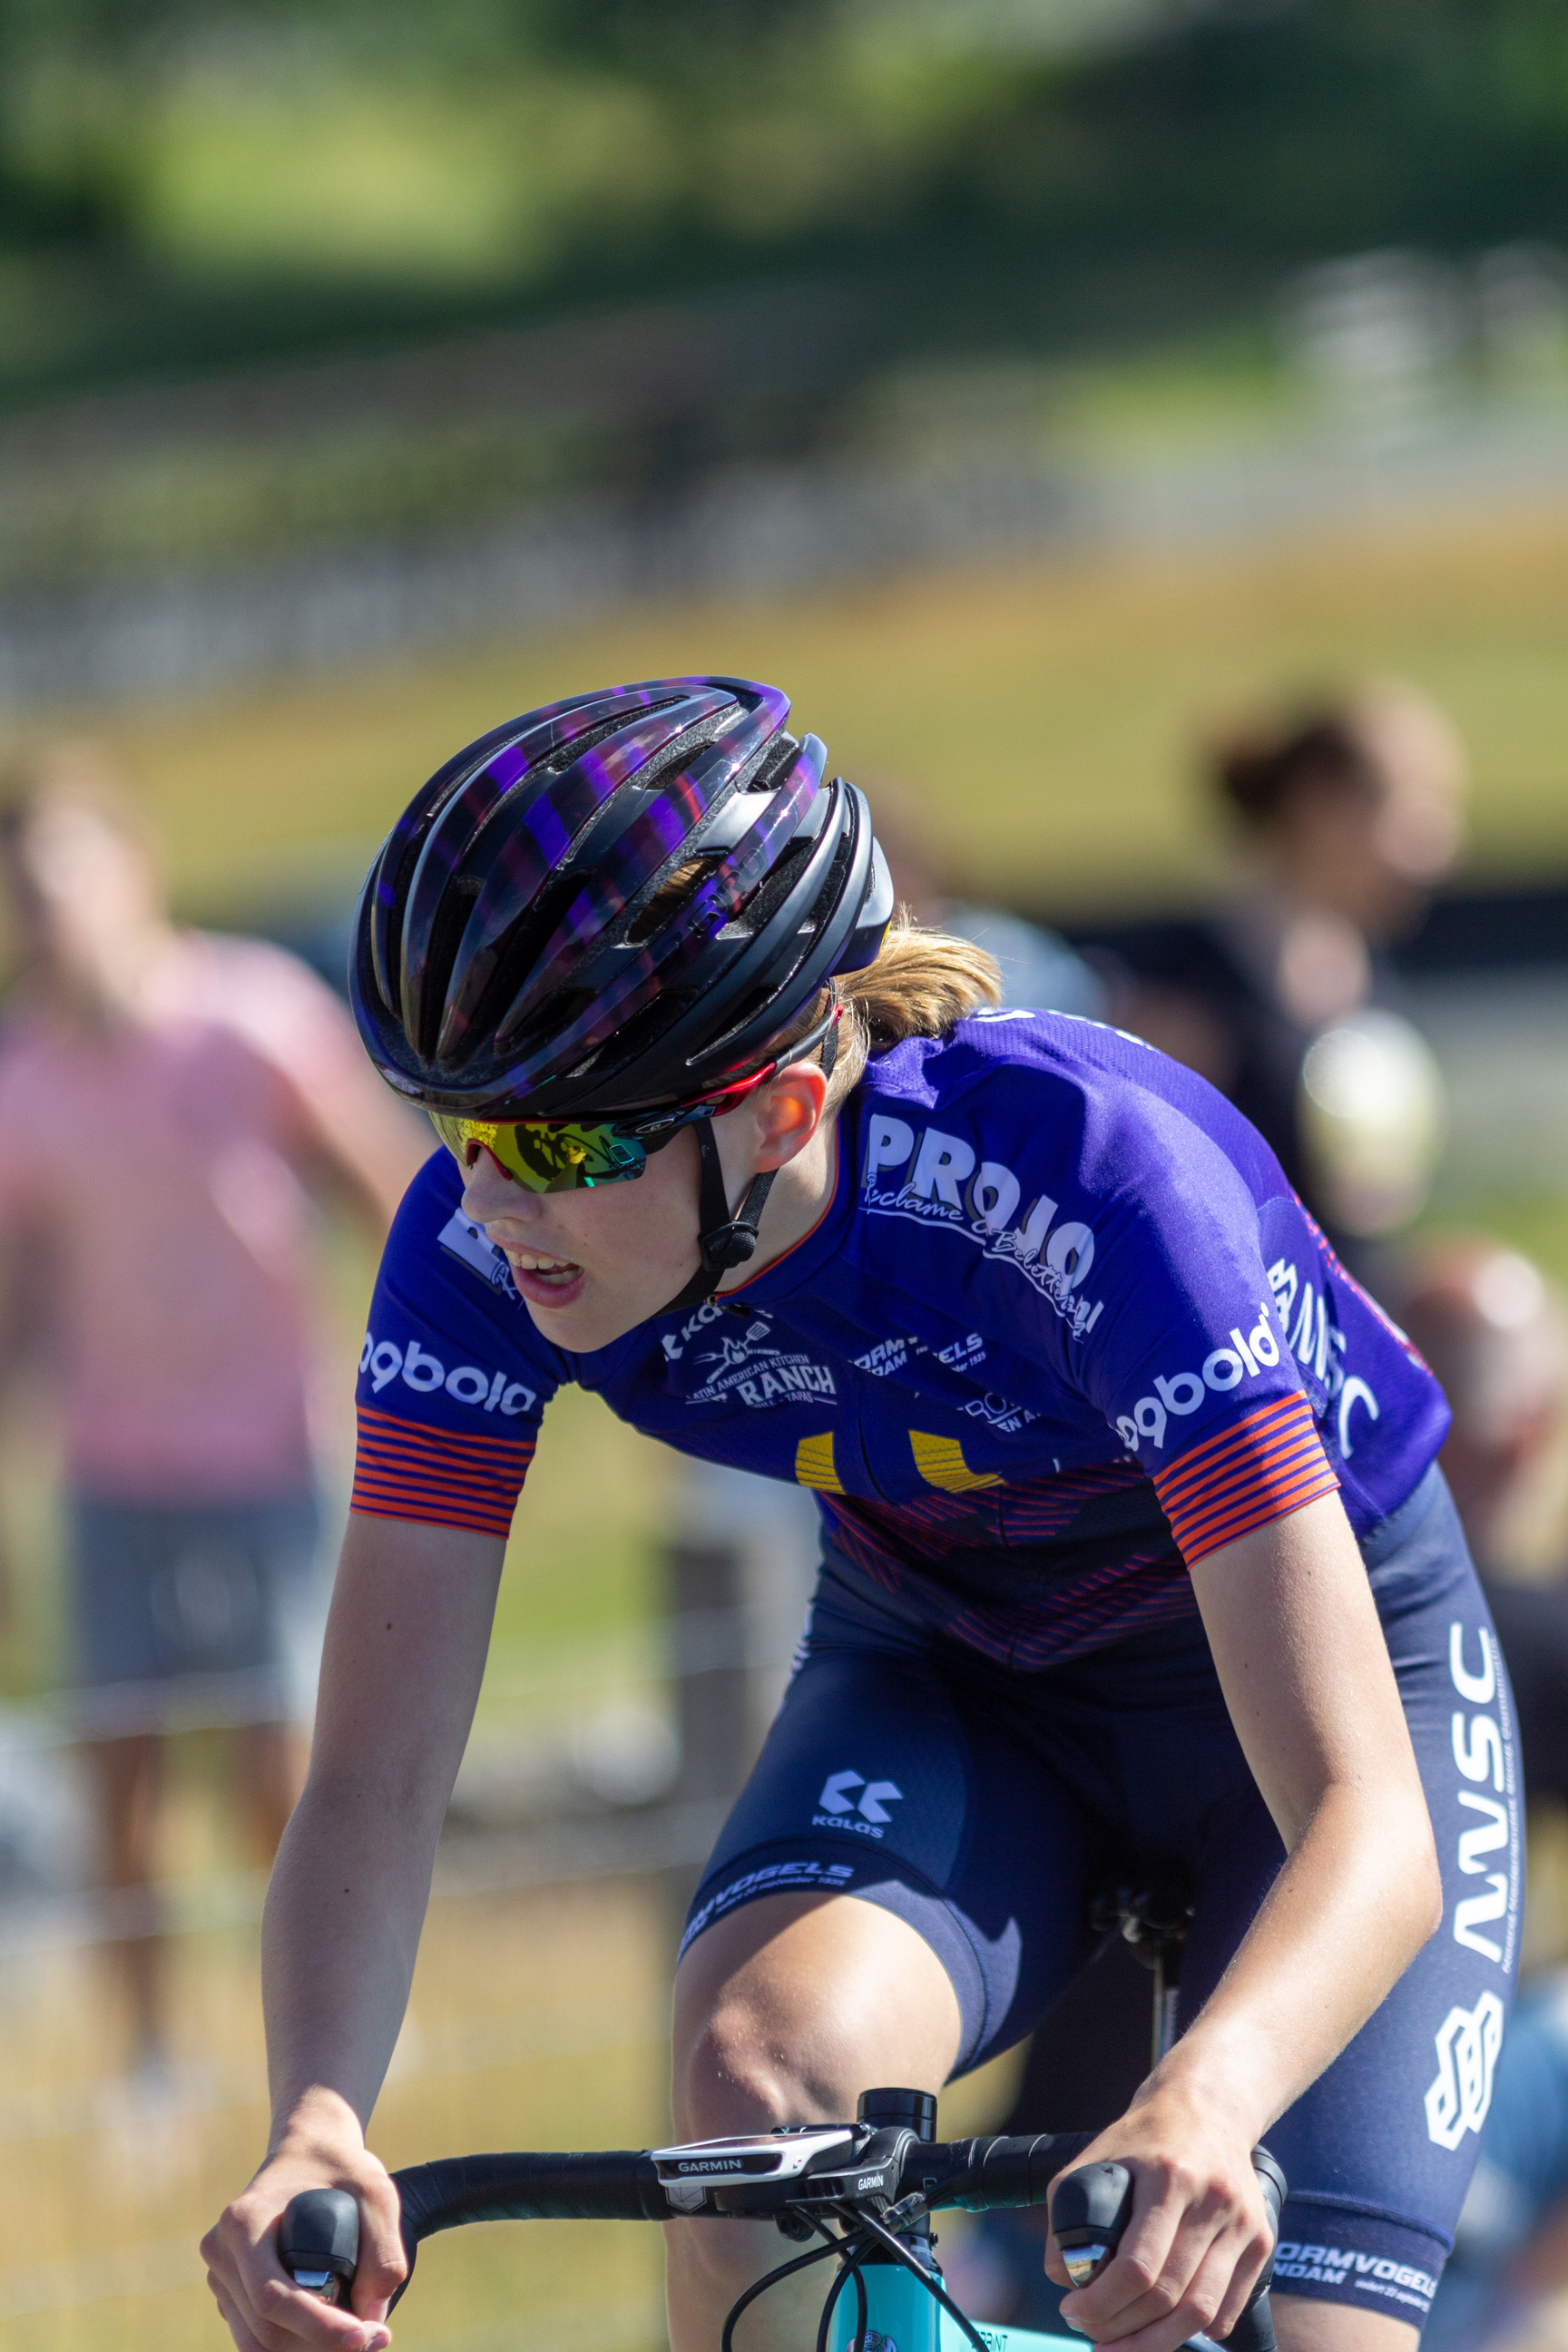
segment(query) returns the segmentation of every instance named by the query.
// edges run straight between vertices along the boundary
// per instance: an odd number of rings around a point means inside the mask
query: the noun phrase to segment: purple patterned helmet
[[[825,745],[784,731],[789,702],[779,689],[737,678],[693,676],[574,697],[510,720],[456,754],[416,794],[372,866],[359,907],[350,983],[361,1035],[384,1078],[408,1099],[431,1110],[508,1118],[577,1118],[697,1097],[761,1061],[765,1044],[812,1002],[832,973],[860,969],[875,957],[892,910],[892,888],[863,794],[839,778],[824,783]],[[672,875],[693,868],[679,901],[649,908]]]

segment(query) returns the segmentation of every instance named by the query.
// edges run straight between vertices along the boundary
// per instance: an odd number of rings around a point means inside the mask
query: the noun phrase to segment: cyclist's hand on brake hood
[[[270,2152],[246,2189],[230,2203],[201,2243],[210,2285],[239,2352],[380,2352],[392,2342],[386,2317],[389,2301],[405,2273],[396,2192],[383,2164],[365,2148],[357,2118],[336,2095],[320,2090],[292,2118],[287,2135]],[[359,2263],[350,2305],[336,2308],[295,2285],[278,2258],[278,2225],[289,2200],[305,2189],[344,2188],[357,2198],[361,2214]]]
[[[1131,2218],[1116,2253],[1091,2284],[1068,2295],[1062,2305],[1063,2321],[1121,2352],[1174,2352],[1200,2331],[1221,2340],[1238,2321],[1273,2243],[1246,2127],[1226,2128],[1175,2085],[1162,2089],[1152,2082],[1126,2115],[1074,2160],[1073,2168],[1111,2158],[1131,2172],[1134,2187]],[[1054,2237],[1047,2259],[1047,2273],[1060,2285],[1070,2282]]]

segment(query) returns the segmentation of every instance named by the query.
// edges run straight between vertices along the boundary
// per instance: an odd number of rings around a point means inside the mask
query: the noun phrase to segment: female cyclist
[[[338,1575],[310,1777],[274,1873],[264,1937],[275,2128],[264,2166],[205,2241],[213,2287],[239,2347],[377,2346],[402,2268],[388,2179],[363,2139],[406,2000],[438,1831],[479,1689],[506,1533],[547,1398],[573,1380],[677,1447],[817,1490],[826,1557],[796,1675],[694,1901],[676,1993],[674,2109],[683,2137],[847,2115],[870,2083],[939,2085],[1024,2035],[1082,1958],[1082,1889],[1094,1871],[1181,1863],[1195,1887],[1181,2039],[1098,2147],[1136,2175],[1135,2221],[1114,2263],[1063,2312],[1094,2340],[1157,2352],[1234,2324],[1266,2252],[1248,2149],[1266,2135],[1292,2181],[1279,2256],[1279,2332],[1289,2352],[1392,2352],[1415,2341],[1468,2179],[1514,1969],[1518,1833],[1507,1693],[1482,1601],[1434,1460],[1447,1414],[1430,1374],[1334,1261],[1253,1130],[1201,1079],[1119,1033],[1067,1016],[997,1012],[983,953],[899,923],[866,804],[768,687],[696,677],[572,698],[500,727],[447,763],[395,827],[365,887],[353,975],[361,1032],[387,1082],[430,1112],[442,1142],[399,1212],[363,1348],[356,1505]],[[672,2346],[713,2352],[723,2310],[779,2250],[767,2227],[698,2221],[668,2229]],[[334,2311],[292,2290],[272,2243],[288,2198],[323,2181],[353,2189],[366,2221],[354,2311]],[[752,2344],[798,2347],[808,2324],[783,2292],[757,2309]]]

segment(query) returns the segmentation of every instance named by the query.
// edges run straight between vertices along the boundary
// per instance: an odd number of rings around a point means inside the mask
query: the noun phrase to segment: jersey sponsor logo
[[[880,1840],[892,1817],[887,1810],[888,1803],[902,1800],[902,1790],[890,1780],[870,1780],[853,1769],[830,1773],[825,1781],[813,1819],[813,1826],[848,1830]]]
[[[934,1355],[935,1360],[951,1369],[967,1370],[985,1361],[986,1349],[983,1336],[973,1331],[935,1350],[913,1334],[897,1335],[885,1339],[854,1360],[855,1367],[876,1377],[885,1377],[900,1370],[910,1358]]]
[[[734,1391],[749,1408],[763,1409],[779,1402],[794,1403],[811,1402],[822,1397],[833,1397],[837,1393],[831,1371],[826,1365],[815,1364],[805,1355],[778,1356],[773,1363],[735,1382]],[[694,1402],[706,1401],[700,1393],[689,1400]]]
[[[439,1245],[476,1272],[489,1286],[519,1305],[522,1304],[505,1255],[489,1239],[482,1227],[458,1212],[454,1212],[437,1236]]]
[[[1337,2287],[1352,2282],[1358,2290],[1387,2295],[1395,2301],[1418,2302],[1422,2311],[1436,2293],[1436,2277],[1417,2267],[1364,2252],[1281,2239],[1275,2252],[1274,2277],[1320,2283]]]
[[[1198,1370],[1154,1375],[1154,1394],[1139,1399],[1130,1413],[1118,1417],[1115,1426],[1131,1452],[1135,1452],[1142,1440],[1163,1451],[1171,1416],[1184,1417],[1196,1411],[1210,1392],[1228,1392],[1279,1363],[1280,1352],[1268,1304],[1259,1304],[1257,1323],[1245,1331],[1239,1322],[1228,1331],[1229,1345],[1214,1348]]]
[[[1458,1806],[1472,1819],[1460,1822],[1457,1861],[1461,1874],[1484,1878],[1487,1889],[1457,1902],[1451,1931],[1454,1940],[1500,1968],[1511,1967],[1518,1900],[1516,1791],[1510,1754],[1504,1740],[1495,1637],[1484,1624],[1477,1629],[1480,1667],[1473,1673],[1465,1662],[1466,1628],[1458,1621],[1449,1627],[1450,1683],[1470,1710],[1451,1715],[1451,1745],[1456,1769],[1469,1786],[1457,1791]],[[1489,1869],[1487,1857],[1497,1852],[1506,1856],[1506,1870]],[[1492,1930],[1500,1922],[1501,1942]]]
[[[807,1403],[837,1394],[830,1369],[802,1353],[787,1354],[774,1349],[757,1359],[742,1350],[739,1355],[721,1362],[721,1369],[686,1396],[688,1405],[700,1406],[723,1402],[733,1397],[751,1409],[766,1409],[779,1403]]]
[[[996,1392],[987,1391],[982,1395],[965,1402],[958,1409],[966,1416],[982,1420],[1003,1433],[1014,1433],[1039,1417],[1033,1410],[1019,1405]]]
[[[719,1348],[702,1352],[694,1359],[697,1363],[717,1364],[724,1370],[751,1363],[753,1348],[771,1339],[770,1326],[760,1320],[749,1327],[743,1338],[738,1339],[729,1331],[721,1334]],[[766,1352],[776,1355],[777,1349],[769,1348]]]
[[[874,1112],[868,1122],[863,1199],[868,1213],[900,1216],[962,1233],[992,1258],[1014,1264],[1062,1318],[1076,1339],[1087,1337],[1104,1307],[1081,1294],[1095,1255],[1095,1234],[1086,1223],[1069,1219],[1057,1224],[1059,1202],[1044,1194],[1025,1205],[1021,1181],[1005,1163],[981,1159],[969,1140],[931,1127],[917,1132],[909,1123],[889,1113]],[[907,1171],[897,1184],[888,1182],[889,1171]]]
[[[458,1403],[510,1418],[531,1412],[537,1393],[523,1381],[510,1380],[506,1371],[465,1363],[449,1368],[412,1338],[404,1348],[389,1340],[378,1340],[368,1330],[360,1352],[359,1370],[377,1396],[397,1378],[418,1395],[430,1395],[441,1390]]]
[[[726,1320],[726,1328],[717,1334],[718,1344],[691,1353],[692,1366],[703,1369],[700,1383],[687,1393],[685,1402],[695,1407],[721,1403],[733,1397],[751,1409],[764,1409],[780,1402],[807,1402],[837,1395],[831,1370],[804,1352],[787,1353],[774,1343],[769,1320],[759,1313],[740,1335],[733,1329],[733,1319],[709,1301],[673,1333],[663,1335],[661,1343],[668,1366],[684,1360],[693,1341],[712,1324]]]
[[[1346,1334],[1331,1318],[1327,1283],[1321,1289],[1291,1262],[1280,1256],[1268,1269],[1279,1327],[1308,1386],[1316,1414],[1321,1414],[1324,1401],[1333,1401],[1341,1458],[1350,1460],[1361,1431],[1354,1421],[1358,1407],[1374,1423],[1381,1416],[1378,1396],[1363,1377],[1347,1374],[1345,1367]]]
[[[667,1362],[676,1362],[682,1359],[688,1345],[696,1335],[710,1325],[721,1319],[727,1310],[710,1299],[702,1303],[676,1332],[664,1334],[661,1339],[661,1345]]]
[[[1015,1433],[1039,1417],[1037,1413],[992,1391],[956,1402],[956,1410],[967,1417],[980,1419],[1004,1433]],[[930,1356],[933,1351],[915,1336],[905,1334],[886,1339],[854,1360],[855,1368],[879,1379],[900,1371],[911,1358]],[[966,1370],[984,1362],[986,1350],[981,1335],[970,1333],[935,1352],[935,1360],[951,1369]]]
[[[1429,2139],[1447,2151],[1456,2151],[1468,2132],[1480,2133],[1491,2101],[1496,2063],[1504,2036],[1505,2012],[1501,1998],[1490,1989],[1480,1994],[1472,2011],[1452,2007],[1435,2037],[1439,2071],[1424,2096]]]

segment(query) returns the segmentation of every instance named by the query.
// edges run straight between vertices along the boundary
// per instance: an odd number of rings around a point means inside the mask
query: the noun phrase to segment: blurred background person
[[[308,1184],[321,1178],[342,1189],[379,1236],[429,1142],[370,1072],[345,1010],[310,970],[272,945],[175,929],[165,911],[153,860],[108,757],[86,744],[47,747],[15,768],[0,792],[0,884],[17,971],[0,1024],[0,1219],[12,1352],[31,1342],[58,1391],[64,1434],[73,1709],[88,1743],[116,1960],[129,2003],[136,2072],[154,2086],[169,2063],[169,1991],[154,1891],[163,1724],[174,1708],[235,1724],[239,1801],[253,1860],[268,1862],[301,1781],[310,1645],[321,1607],[312,1396],[313,1326]]]
[[[1211,1079],[1266,1136],[1295,1187],[1357,1273],[1369,1270],[1367,1244],[1401,1228],[1425,1205],[1443,1139],[1443,1089],[1435,1062],[1402,1011],[1385,949],[1415,927],[1463,845],[1467,760],[1456,730],[1433,702],[1409,687],[1383,682],[1220,738],[1205,755],[1210,782],[1237,833],[1241,871],[1236,892],[1210,913],[1132,926],[1117,936],[1111,1017]]]

